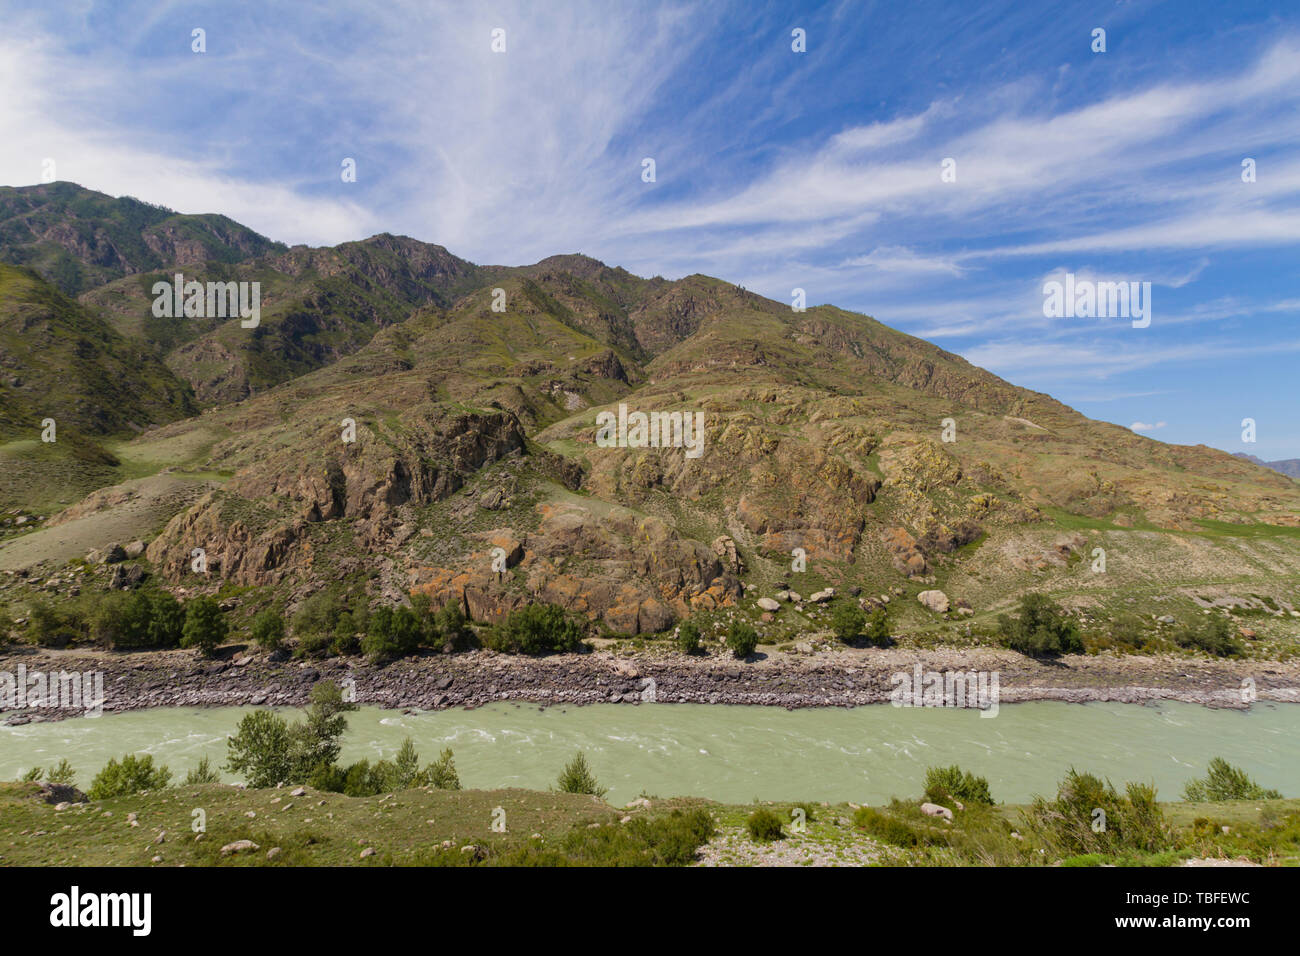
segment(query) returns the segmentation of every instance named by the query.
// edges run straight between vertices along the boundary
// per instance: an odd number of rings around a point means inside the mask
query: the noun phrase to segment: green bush
[[[207,596],[199,596],[188,601],[185,606],[185,619],[181,641],[182,647],[199,649],[205,656],[210,656],[227,636],[228,628],[224,615],[215,599]]]
[[[1111,784],[1093,775],[1071,769],[1059,786],[1056,798],[1051,801],[1037,796],[1029,809],[1022,814],[1024,829],[1037,837],[1039,842],[1058,859],[1094,853],[1114,855],[1128,851],[1156,852],[1171,842],[1172,834],[1156,801],[1156,791],[1153,786],[1129,782],[1122,797]]]
[[[567,652],[577,650],[582,644],[583,632],[579,625],[567,617],[562,608],[553,604],[530,604],[512,611],[505,619],[490,629],[486,642],[491,649],[507,653],[536,655],[554,652]]]
[[[441,753],[439,759],[427,767],[424,774],[427,784],[437,789],[448,790],[461,790],[461,783],[454,762],[452,748],[445,748]]]
[[[735,620],[729,627],[726,640],[726,644],[736,659],[747,659],[754,651],[758,644],[758,636],[754,628],[747,624]]]
[[[28,615],[27,634],[31,641],[42,647],[60,647],[76,641],[86,634],[87,624],[78,608],[69,605],[53,606],[44,601],[35,601],[30,607]]]
[[[1140,617],[1130,612],[1119,616],[1111,623],[1110,634],[1113,640],[1122,646],[1140,650],[1146,647],[1150,641],[1150,637]]]
[[[127,753],[120,761],[113,759],[97,774],[92,782],[88,795],[91,800],[100,800],[166,788],[171,780],[171,771],[165,766],[154,767],[152,755],[139,756]]]
[[[1225,657],[1236,657],[1242,655],[1243,649],[1233,632],[1231,623],[1224,616],[1210,615],[1199,621],[1181,625],[1174,633],[1173,640],[1181,647],[1201,650],[1214,656]]]
[[[1191,802],[1219,802],[1231,800],[1247,800],[1280,799],[1280,791],[1264,788],[1250,778],[1246,772],[1229,764],[1222,757],[1215,757],[1209,762],[1207,778],[1190,780],[1184,788],[1184,800]]]
[[[925,779],[925,797],[927,801],[951,807],[956,802],[960,802],[963,806],[984,805],[992,805],[994,802],[986,779],[963,771],[957,764],[949,767],[932,767],[927,769]]]
[[[947,835],[923,825],[914,826],[893,813],[886,813],[864,805],[855,811],[853,821],[855,826],[865,831],[876,840],[895,846],[906,848],[914,848],[947,843]]]
[[[586,794],[602,797],[609,791],[601,786],[589,767],[584,753],[579,751],[565,767],[557,779],[557,789],[561,792],[579,794]]]
[[[999,624],[1006,637],[1008,646],[1020,653],[1035,657],[1083,653],[1084,647],[1077,623],[1065,614],[1061,607],[1043,594],[1027,594],[1021,597],[1018,618],[1000,615]]]
[[[220,776],[216,769],[212,767],[209,757],[203,756],[197,766],[189,771],[184,779],[184,785],[199,785],[216,783],[220,782]]]
[[[266,608],[259,612],[252,620],[250,630],[252,640],[260,646],[269,651],[275,651],[281,647],[286,633],[286,628],[283,616],[272,608]]]
[[[746,821],[746,828],[751,838],[755,841],[765,843],[783,839],[785,835],[782,828],[782,820],[773,812],[766,808],[760,808],[750,814]]]
[[[851,644],[856,642],[862,634],[866,626],[866,615],[856,604],[840,604],[833,612],[831,620],[831,627],[837,638],[845,644]]]
[[[372,662],[380,662],[405,656],[414,652],[419,646],[423,637],[421,620],[411,608],[380,606],[370,614],[368,630],[361,642],[361,649]]]
[[[94,639],[115,649],[128,649],[150,647],[175,647],[182,641],[185,612],[178,601],[167,591],[149,592],[138,590],[128,593],[112,592],[100,598],[91,617],[90,632]]]
[[[693,621],[685,620],[679,626],[677,632],[677,647],[683,654],[692,655],[699,653],[701,636],[699,627]]]
[[[436,615],[436,627],[441,639],[441,646],[454,651],[463,650],[473,645],[475,636],[459,603],[449,601]]]

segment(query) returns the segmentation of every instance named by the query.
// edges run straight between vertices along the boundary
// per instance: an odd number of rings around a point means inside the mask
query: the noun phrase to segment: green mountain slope
[[[29,267],[71,296],[117,278],[164,267],[212,262],[235,262],[285,248],[221,215],[185,215],[129,197],[114,198],[65,181],[29,187],[0,187],[0,261]]]

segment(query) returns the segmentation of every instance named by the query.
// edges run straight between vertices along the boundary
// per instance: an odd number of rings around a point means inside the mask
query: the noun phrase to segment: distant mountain
[[[1244,587],[1285,601],[1300,573],[1300,485],[1282,475],[1211,448],[1168,445],[1088,418],[1046,395],[1015,386],[951,353],[857,313],[823,305],[800,312],[716,278],[646,279],[582,255],[560,255],[521,267],[474,265],[435,245],[385,234],[331,248],[277,247],[238,261],[211,260],[183,265],[186,279],[261,283],[261,324],[245,329],[237,319],[154,318],[151,287],[173,267],[154,266],[86,290],[78,306],[49,289],[46,309],[96,332],[51,334],[50,370],[88,362],[76,385],[45,372],[42,387],[105,428],[164,421],[121,449],[131,482],[162,472],[203,493],[125,513],[140,484],[90,494],[48,528],[0,549],[0,562],[26,567],[38,556],[103,545],[96,527],[148,540],[147,562],[164,580],[193,587],[222,582],[271,590],[289,607],[327,585],[391,601],[417,590],[487,621],[528,600],[554,601],[611,633],[658,633],[686,615],[743,611],[774,641],[826,626],[813,605],[794,599],[761,617],[753,599],[787,589],[808,596],[829,586],[886,604],[895,619],[928,627],[941,620],[915,600],[916,591],[939,587],[993,628],[996,613],[1026,591],[1052,591],[1098,615],[1136,612]],[[623,426],[611,444],[598,422],[658,413],[700,422],[696,446],[645,447]],[[0,364],[22,380],[33,340],[0,339]],[[182,419],[180,379],[194,388],[204,413]],[[195,579],[189,558],[197,547],[207,555],[208,578]],[[30,451],[13,441],[0,454],[20,463]],[[120,367],[126,353],[138,357],[140,372]],[[44,407],[25,398],[23,422]]]
[[[0,187],[0,261],[29,267],[72,297],[113,279],[166,267],[213,262],[232,263],[286,248],[221,215],[186,215],[129,197],[114,198],[66,181],[27,187]]]
[[[1269,462],[1261,459],[1256,456],[1244,453],[1235,453],[1235,457],[1250,461],[1255,464],[1268,468],[1293,478],[1300,480],[1300,459],[1288,459]]]

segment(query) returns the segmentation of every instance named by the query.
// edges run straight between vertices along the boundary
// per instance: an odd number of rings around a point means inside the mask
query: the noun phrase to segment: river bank
[[[478,651],[409,658],[374,667],[361,659],[277,660],[263,653],[228,649],[224,658],[206,660],[187,650],[125,653],[76,649],[57,651],[12,648],[0,655],[0,674],[73,672],[100,672],[103,682],[103,711],[114,712],[160,707],[302,706],[315,682],[329,678],[353,689],[357,702],[387,708],[438,709],[479,706],[498,701],[577,705],[618,702],[741,704],[789,708],[846,707],[889,702],[902,673],[959,671],[998,675],[997,703],[1047,701],[1141,703],[1166,699],[1218,708],[1245,708],[1252,695],[1262,701],[1300,702],[1300,662],[1224,661],[1193,658],[1074,656],[1046,663],[997,649],[849,649],[808,657],[777,655],[745,663],[723,656],[686,657],[678,654],[615,654],[604,651],[533,658]],[[5,724],[79,716],[79,710],[27,707],[0,716]]]

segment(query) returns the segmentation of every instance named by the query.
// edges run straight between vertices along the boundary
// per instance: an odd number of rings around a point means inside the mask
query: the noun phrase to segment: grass
[[[227,785],[179,786],[155,792],[57,809],[37,799],[35,784],[1,783],[0,788],[0,865],[92,866],[97,865],[282,866],[503,864],[514,865],[646,865],[679,859],[692,811],[706,810],[718,832],[701,854],[722,866],[778,862],[783,865],[1047,865],[1058,861],[1044,857],[1032,841],[1016,837],[1026,806],[1007,805],[958,811],[952,825],[921,814],[918,801],[894,801],[886,807],[784,802],[732,805],[685,798],[657,800],[621,811],[592,796],[515,789],[450,791],[416,789],[360,799],[312,790],[295,798],[289,789],[247,790]],[[1194,856],[1243,858],[1269,865],[1300,865],[1300,798],[1211,804],[1167,803],[1160,805],[1175,834],[1170,845],[1152,853],[1091,854],[1060,860],[1061,865],[1172,866]],[[754,841],[746,832],[746,822],[763,808],[783,822],[783,836],[769,842]],[[220,847],[238,840],[253,840],[259,850],[222,856]],[[201,817],[207,830],[199,840],[191,827]],[[505,832],[493,827],[504,810]]]

